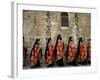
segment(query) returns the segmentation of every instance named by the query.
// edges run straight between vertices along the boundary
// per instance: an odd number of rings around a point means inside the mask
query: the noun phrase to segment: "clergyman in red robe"
[[[31,51],[30,58],[30,62],[31,68],[38,67],[40,67],[40,63],[42,58],[42,49],[40,43],[40,39],[36,39],[35,43]]]
[[[68,43],[66,56],[67,60],[67,64],[72,65],[76,65],[77,61],[76,63],[76,55],[77,57],[76,52],[76,46],[74,42],[72,37],[70,37]]]
[[[91,63],[91,39],[88,40],[87,49],[87,60],[90,65]]]
[[[78,44],[77,55],[78,53],[78,62],[81,64],[87,64],[87,51],[83,42],[83,40],[84,39],[80,38]]]
[[[47,44],[45,54],[45,56],[47,67],[52,67],[54,64],[54,49],[51,38],[49,38]]]
[[[55,53],[56,57],[55,55],[56,59],[56,64],[59,66],[64,66],[64,60],[63,62],[64,54],[64,44],[63,44],[61,35],[60,33],[57,37],[57,39],[55,47]]]

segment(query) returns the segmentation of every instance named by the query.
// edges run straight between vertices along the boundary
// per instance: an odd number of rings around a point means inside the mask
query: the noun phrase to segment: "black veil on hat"
[[[47,56],[48,45],[51,39],[52,38],[49,38],[46,45],[45,54],[45,59],[47,59],[46,54]]]
[[[31,50],[30,57],[31,58],[33,50],[35,46],[38,42],[39,41],[41,40],[37,38]]]

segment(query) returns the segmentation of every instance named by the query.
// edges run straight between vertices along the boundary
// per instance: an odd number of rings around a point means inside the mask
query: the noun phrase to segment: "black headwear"
[[[57,52],[56,48],[58,43],[58,39],[62,40],[61,34],[60,33],[57,37],[56,43],[55,46],[54,53],[56,56],[56,50]]]
[[[47,59],[46,54],[47,56],[48,45],[51,39],[50,37],[47,42],[47,43],[45,51],[45,59]]]
[[[66,51],[68,54],[69,42],[71,41],[72,37],[69,37],[68,46],[67,47],[67,51]]]
[[[79,38],[77,50],[77,54],[79,54],[80,50],[80,42],[83,42],[83,39],[81,38]]]
[[[31,50],[30,57],[31,59],[32,53],[33,51],[35,46],[40,40],[41,39],[36,39],[36,40]]]

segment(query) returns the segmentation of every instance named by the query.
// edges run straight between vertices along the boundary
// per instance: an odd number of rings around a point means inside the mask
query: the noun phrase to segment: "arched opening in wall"
[[[68,27],[69,25],[69,17],[67,12],[62,12],[61,15],[61,27]]]

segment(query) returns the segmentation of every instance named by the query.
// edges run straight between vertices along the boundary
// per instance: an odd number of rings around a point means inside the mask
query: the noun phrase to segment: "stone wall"
[[[25,38],[26,45],[28,48],[32,48],[33,45],[36,39],[36,38],[40,38],[43,49],[46,45],[46,44],[48,37],[51,37],[54,45],[55,45],[56,39],[58,34],[62,34],[62,38],[65,44],[65,46],[67,45],[69,37],[72,36],[73,36],[75,42],[77,45],[78,40],[77,39],[77,27],[75,23],[75,13],[72,13],[68,12],[69,24],[70,25],[66,27],[62,27],[61,24],[61,12],[54,12],[42,11],[38,11],[24,10],[23,13],[23,35]],[[85,44],[85,45],[87,44],[87,40],[89,39],[91,35],[90,36],[91,30],[91,14],[87,13],[77,13],[79,20],[78,19],[78,24],[80,32],[80,33],[79,37],[83,37]]]

